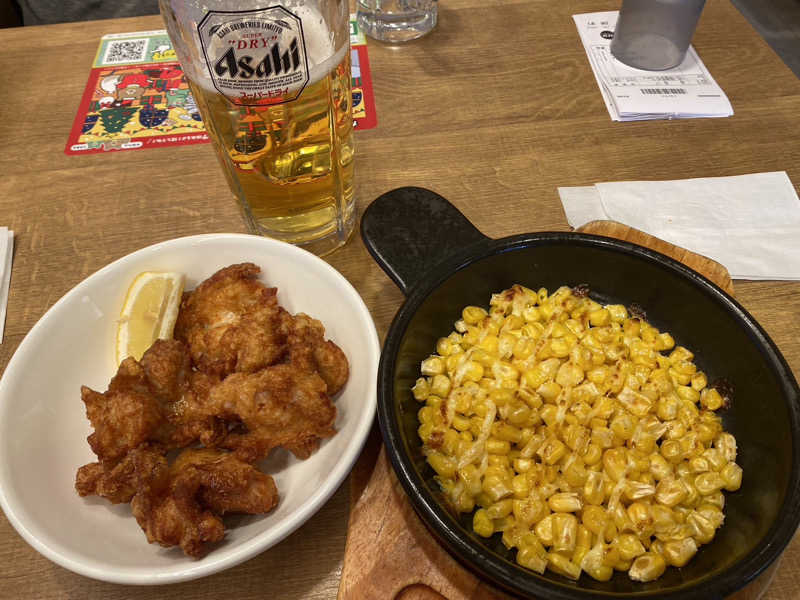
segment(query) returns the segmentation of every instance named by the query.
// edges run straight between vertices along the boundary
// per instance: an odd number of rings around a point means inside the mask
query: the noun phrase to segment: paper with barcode
[[[618,11],[602,12],[572,15],[605,103],[614,121],[732,116],[733,109],[726,95],[714,80],[691,45],[683,62],[675,68],[662,71],[648,71],[627,66],[613,57],[610,50],[617,19]]]

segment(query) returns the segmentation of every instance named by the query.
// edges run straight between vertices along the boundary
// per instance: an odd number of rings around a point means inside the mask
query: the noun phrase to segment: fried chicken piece
[[[215,415],[209,415],[205,408],[211,388],[220,382],[219,377],[194,370],[190,375],[188,381],[188,387],[184,389],[180,399],[170,406],[168,417],[173,427],[171,438],[171,447],[185,447],[197,441],[207,446],[213,445],[227,433],[226,423]]]
[[[168,470],[144,484],[131,501],[132,512],[151,543],[158,543],[165,547],[180,546],[187,555],[199,558],[207,552],[209,545],[224,538],[224,527],[220,516],[227,512],[241,512],[253,514],[269,512],[277,504],[278,494],[272,478],[226,452],[209,449],[183,450]]]
[[[232,454],[218,450],[206,448],[202,449],[187,449],[180,454],[172,466],[173,472],[195,469],[201,482],[199,493],[199,501],[217,514],[236,513],[256,514],[269,512],[278,503],[278,492],[272,477],[261,472],[251,465],[240,460]]]
[[[157,340],[145,353],[140,363],[129,357],[122,362],[107,391],[101,394],[87,387],[82,387],[82,397],[94,432],[87,438],[99,461],[82,466],[76,474],[76,489],[81,496],[96,495],[109,499],[113,503],[128,502],[138,488],[140,481],[156,468],[169,449],[183,447],[199,440],[209,444],[223,437],[227,430],[223,421],[202,413],[199,408],[207,399],[210,388],[220,381],[216,377],[192,371],[188,351],[182,343],[172,340]]]
[[[81,396],[86,408],[86,413],[95,431],[88,437],[89,445],[102,463],[115,464],[131,450],[148,441],[155,441],[164,438],[164,414],[162,404],[150,387],[143,368],[134,358],[128,357],[120,365],[117,373],[112,379],[106,392],[101,394],[85,386],[81,387]]]
[[[274,448],[280,446],[287,448],[300,458],[306,458],[317,448],[319,440],[335,434],[334,423],[336,415],[336,409],[327,393],[327,383],[314,371],[304,370],[290,362],[266,368],[256,373],[234,373],[211,389],[206,407],[211,412],[229,421],[240,423],[218,445],[233,450],[245,462],[254,462],[264,457]]]
[[[163,445],[167,449],[183,447],[199,440],[210,442],[224,434],[224,425],[197,408],[205,402],[212,386],[218,382],[218,377],[192,372],[188,351],[182,343],[174,340],[157,340],[144,354],[140,363],[130,356],[121,363],[106,392],[102,394],[84,386],[81,391],[88,417],[94,429],[88,440],[91,448],[106,468],[112,467],[130,451],[144,443],[155,443]]]
[[[167,422],[161,433],[160,442],[171,448],[179,448],[187,446],[199,440],[207,444],[224,435],[225,428],[222,422],[212,417],[201,417],[198,407],[206,401],[210,388],[220,381],[218,377],[192,370],[189,351],[183,343],[173,340],[157,340],[144,354],[140,362],[150,389],[160,402],[163,415]]]
[[[324,338],[325,329],[321,322],[303,313],[298,313],[291,318],[291,322],[288,328],[287,338],[289,349],[289,360],[294,364],[304,364],[317,371],[326,382],[328,394],[333,397],[345,384],[349,375],[349,367],[347,359],[342,350],[334,343]]]
[[[99,462],[91,463],[80,467],[77,473],[75,486],[80,496],[94,495],[103,497],[115,504],[129,502],[143,483],[149,481],[159,473],[167,469],[167,463],[163,449],[145,444],[127,453],[124,458],[112,467],[107,468]]]
[[[241,263],[221,269],[184,296],[176,324],[174,335],[176,339],[184,341],[189,347],[194,364],[199,370],[221,376],[234,372],[253,372],[279,361],[286,352],[285,337],[281,331],[280,324],[282,316],[285,312],[277,303],[277,288],[268,288],[256,279],[260,271],[259,267],[251,263]]]
[[[140,364],[146,376],[150,390],[164,403],[171,403],[176,401],[184,391],[186,383],[192,372],[191,363],[191,358],[184,344],[171,340],[157,339],[143,355]]]

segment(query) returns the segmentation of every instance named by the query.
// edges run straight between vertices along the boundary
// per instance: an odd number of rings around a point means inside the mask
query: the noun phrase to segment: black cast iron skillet
[[[401,188],[382,195],[366,209],[360,231],[370,254],[408,297],[394,318],[384,346],[379,369],[378,419],[391,462],[417,513],[445,547],[467,566],[498,585],[517,594],[551,600],[571,600],[610,597],[710,600],[727,596],[754,579],[779,555],[792,537],[800,520],[800,440],[800,391],[791,371],[769,336],[736,301],[704,277],[668,257],[636,245],[607,238],[575,233],[531,233],[495,240],[485,237],[460,213],[442,197],[422,188]],[[736,436],[739,449],[737,461],[744,471],[742,490],[726,496],[726,522],[709,545],[703,546],[693,560],[681,569],[671,568],[656,582],[635,583],[620,571],[607,583],[598,582],[583,574],[578,583],[548,572],[542,576],[519,567],[496,535],[487,541],[471,532],[471,515],[456,516],[447,509],[431,470],[425,461],[416,431],[418,405],[409,391],[419,375],[420,362],[434,351],[437,339],[448,334],[466,305],[487,306],[490,295],[516,284],[553,291],[561,285],[589,284],[592,298],[603,303],[639,304],[653,325],[672,334],[677,343],[695,351],[695,361],[710,379],[726,379],[735,389],[733,405],[723,415],[724,428]]]

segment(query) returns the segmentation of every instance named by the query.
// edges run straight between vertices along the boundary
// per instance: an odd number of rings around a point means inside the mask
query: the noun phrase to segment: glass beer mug
[[[355,222],[353,179],[353,129],[349,38],[349,3],[345,0],[159,0],[161,12],[193,95],[224,170],[229,185],[238,200],[250,230],[298,245],[322,255],[346,243]]]

